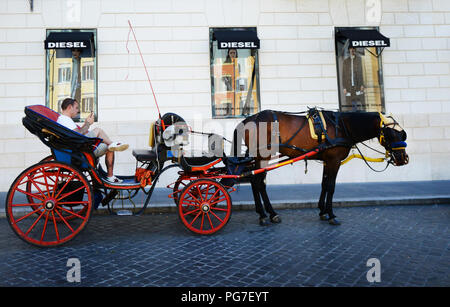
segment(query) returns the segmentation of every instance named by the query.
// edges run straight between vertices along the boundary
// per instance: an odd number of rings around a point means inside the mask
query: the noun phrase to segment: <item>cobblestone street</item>
[[[71,242],[58,248],[42,249],[26,244],[14,234],[5,218],[0,218],[0,286],[223,286],[252,287],[269,286],[273,287],[300,286],[450,286],[450,233],[449,229],[450,206],[446,205],[386,206],[339,208],[334,211],[343,225],[336,227],[319,220],[316,209],[287,209],[278,211],[283,221],[279,224],[262,227],[258,225],[256,212],[250,211],[235,211],[226,227],[213,236],[199,236],[188,232],[174,213],[150,214],[137,217],[129,216],[93,216],[87,228]],[[369,258],[379,258],[381,266],[381,282],[369,283],[365,275],[371,268],[366,265]],[[69,268],[67,262],[69,258],[78,258],[81,266],[81,282],[69,283],[66,278]]]

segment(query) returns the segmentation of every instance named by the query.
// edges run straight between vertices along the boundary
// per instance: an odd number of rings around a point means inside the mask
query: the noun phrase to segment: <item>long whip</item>
[[[137,39],[133,28],[131,24],[130,20],[128,20],[128,25],[129,23],[130,30],[133,34],[134,39],[136,43],[141,59],[145,70],[150,87],[154,98],[155,104],[156,105],[159,117],[161,120],[162,125],[164,131],[164,122],[163,122],[159,107],[153,87],[151,82],[147,68]]]

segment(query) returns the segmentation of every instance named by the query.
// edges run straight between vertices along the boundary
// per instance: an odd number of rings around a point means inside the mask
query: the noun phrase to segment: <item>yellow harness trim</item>
[[[341,166],[342,165],[346,163],[355,158],[363,159],[363,157],[359,154],[353,154],[349,156],[346,159],[341,162]],[[364,157],[365,160],[371,162],[384,162],[385,160],[385,158],[376,158]]]
[[[311,117],[308,117],[308,120],[311,137],[313,139],[318,140],[318,136],[315,132],[313,120]],[[319,114],[322,121],[324,130],[326,130],[326,122],[321,111],[319,111]],[[325,134],[323,133],[322,132],[322,137],[325,138]]]

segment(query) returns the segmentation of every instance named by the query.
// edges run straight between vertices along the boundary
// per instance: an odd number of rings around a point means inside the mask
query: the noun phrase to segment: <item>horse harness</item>
[[[337,137],[340,126],[340,112],[332,112],[333,118],[331,118],[326,114],[316,108],[309,108],[307,112],[306,119],[303,123],[289,139],[284,144],[281,140],[281,137],[279,131],[275,132],[278,136],[278,143],[279,147],[284,147],[305,153],[311,150],[304,149],[288,143],[290,143],[298,134],[305,126],[307,122],[309,124],[312,138],[317,139],[319,151],[338,146],[350,147],[354,145],[347,138]],[[335,126],[335,138],[330,138],[327,132],[326,125],[326,118]],[[271,111],[274,123],[279,123],[277,111]],[[304,113],[305,112],[297,113],[292,113],[284,112],[282,113],[291,115]]]

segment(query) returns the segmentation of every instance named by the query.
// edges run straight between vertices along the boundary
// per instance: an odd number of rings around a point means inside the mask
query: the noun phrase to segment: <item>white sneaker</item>
[[[120,179],[113,175],[114,176],[108,177],[106,177],[106,180],[112,183],[121,183],[124,181]]]
[[[108,150],[111,151],[123,151],[127,149],[128,149],[129,145],[121,142],[113,142],[108,146]]]

